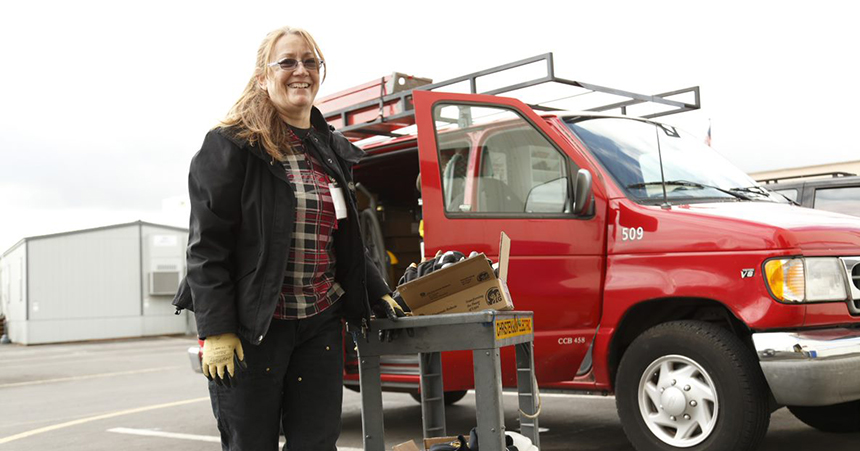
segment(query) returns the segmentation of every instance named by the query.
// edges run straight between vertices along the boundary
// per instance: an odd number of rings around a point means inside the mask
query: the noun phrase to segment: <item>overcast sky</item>
[[[207,132],[238,98],[252,71],[256,49],[267,32],[282,25],[303,26],[313,34],[324,51],[329,72],[319,97],[398,71],[439,81],[531,56],[553,51],[557,76],[648,94],[700,85],[702,109],[663,119],[704,138],[711,120],[714,148],[747,172],[860,159],[855,123],[860,98],[857,48],[860,43],[857,5],[843,1],[551,1],[510,2],[490,1],[353,2],[235,1],[31,1],[3,2],[0,31],[0,253],[24,237],[143,219],[187,227],[187,217],[162,209],[164,199],[185,197],[188,163]]]

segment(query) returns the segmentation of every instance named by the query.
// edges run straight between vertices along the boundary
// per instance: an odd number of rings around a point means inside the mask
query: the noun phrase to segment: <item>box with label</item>
[[[508,261],[510,250],[510,239],[503,231],[500,238],[499,257],[499,277],[495,276],[493,269],[484,254],[480,254],[401,285],[397,288],[403,299],[415,315],[431,315],[449,313],[470,313],[488,309],[501,310],[513,310],[513,304],[507,286]]]
[[[433,438],[425,438],[423,441],[424,448],[419,448],[415,441],[410,441],[402,443],[393,447],[392,451],[427,451],[434,445],[442,443],[448,444],[449,443],[459,443],[457,437],[435,437]]]

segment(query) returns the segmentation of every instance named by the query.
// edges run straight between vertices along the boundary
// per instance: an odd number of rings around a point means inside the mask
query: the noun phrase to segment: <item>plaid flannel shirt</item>
[[[288,180],[292,183],[296,198],[295,228],[291,238],[291,246],[278,303],[274,315],[275,319],[298,319],[310,317],[321,312],[335,303],[345,292],[334,279],[336,258],[333,246],[333,232],[338,228],[334,205],[329,187],[330,179],[319,162],[307,153],[302,140],[290,130],[290,140],[294,153],[287,156],[283,164]]]

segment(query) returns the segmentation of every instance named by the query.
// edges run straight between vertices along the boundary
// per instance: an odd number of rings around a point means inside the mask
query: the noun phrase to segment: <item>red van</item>
[[[369,154],[355,169],[355,178],[370,195],[363,196],[367,234],[376,245],[380,262],[394,281],[408,263],[440,251],[483,252],[495,260],[501,231],[511,237],[508,284],[516,309],[534,311],[536,376],[541,389],[614,395],[625,432],[637,449],[754,450],[765,436],[771,412],[785,405],[806,424],[830,432],[860,432],[860,218],[797,207],[782,202],[692,135],[654,119],[667,111],[632,117],[626,109],[648,102],[672,112],[698,108],[698,88],[683,91],[695,95],[695,102],[671,101],[675,93],[647,96],[556,78],[552,72],[551,54],[455,79],[474,88],[480,76],[528,63],[548,64],[546,80],[595,93],[626,96],[624,100],[575,114],[496,95],[439,93],[452,84],[425,85],[397,92],[379,83],[363,88],[379,98],[349,99],[348,95],[330,96],[319,104],[331,123],[353,139],[376,137],[358,142]],[[451,403],[473,386],[471,355],[466,352],[443,353],[444,383]],[[417,356],[392,356],[383,361],[383,388],[418,393]],[[515,388],[513,351],[502,354],[503,385]],[[347,387],[358,387],[358,368],[351,353],[344,373]],[[514,82],[512,90],[536,85]]]

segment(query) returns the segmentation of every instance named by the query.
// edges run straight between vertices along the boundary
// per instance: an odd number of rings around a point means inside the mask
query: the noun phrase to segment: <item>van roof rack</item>
[[[398,73],[319,99],[317,105],[328,122],[340,130],[346,136],[353,141],[376,136],[404,136],[394,131],[415,124],[412,92],[416,90],[438,90],[468,84],[468,93],[496,95],[507,93],[522,100],[536,110],[549,111],[575,110],[601,112],[611,112],[616,109],[621,115],[627,115],[629,107],[647,106],[645,112],[636,116],[651,118],[693,110],[700,109],[700,98],[698,86],[652,95],[641,94],[557,77],[554,72],[553,53],[547,53],[436,83],[431,80],[414,77]],[[572,91],[565,95],[541,101],[530,102],[520,97],[527,97],[528,93],[558,96],[560,87]],[[593,96],[598,101],[577,108],[550,106],[565,101],[580,101]],[[542,74],[535,78],[521,80],[521,74],[528,65],[533,73],[536,67]],[[492,82],[492,76],[504,86],[479,91],[478,85]],[[693,97],[691,102],[677,101],[678,96]],[[551,91],[536,89],[542,85],[553,86]]]
[[[783,181],[790,180],[806,178],[821,177],[829,177],[834,178],[856,176],[856,174],[847,172],[836,171],[834,172],[826,172],[810,174],[789,176],[770,178],[756,180],[757,182],[767,184],[775,184]]]

